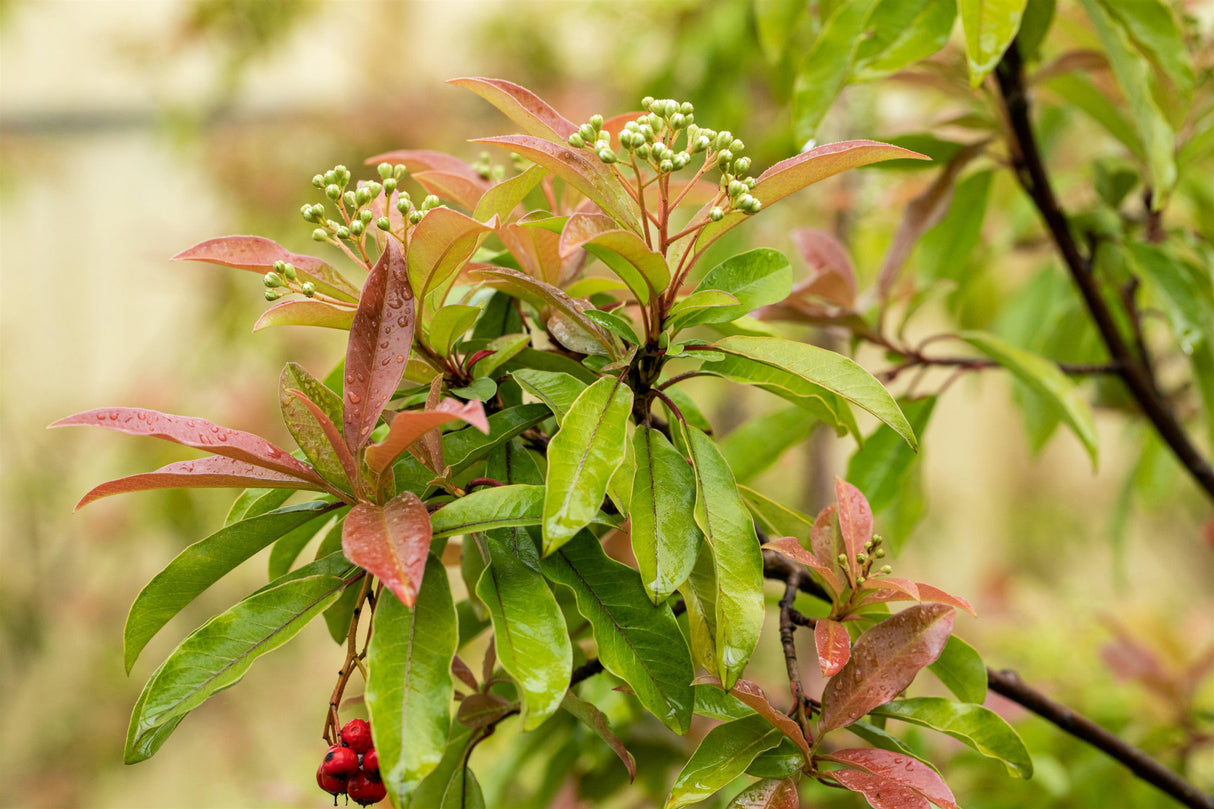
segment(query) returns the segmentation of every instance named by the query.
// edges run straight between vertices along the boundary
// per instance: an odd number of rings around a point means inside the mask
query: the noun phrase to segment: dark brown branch
[[[1125,766],[1138,777],[1178,800],[1183,805],[1197,809],[1214,809],[1214,797],[1202,793],[1199,789],[1134,746],[1070,709],[1051,700],[1026,684],[1015,671],[1005,670],[999,671],[988,668],[988,685],[991,690],[1013,701],[1057,726],[1064,731],[1102,751]]]
[[[1011,131],[1012,158],[1018,180],[1035,205],[1086,304],[1088,310],[1114,363],[1119,367],[1119,373],[1144,414],[1184,467],[1210,498],[1214,500],[1214,470],[1192,442],[1160,391],[1146,363],[1136,356],[1125,340],[1092,272],[1091,261],[1081,253],[1070,231],[1067,219],[1055,196],[1032,129],[1022,61],[1014,40],[995,70]]]
[[[809,734],[809,724],[805,706],[805,693],[801,680],[795,643],[795,632],[796,626],[791,616],[794,601],[799,590],[799,580],[807,575],[803,570],[794,570],[786,582],[785,592],[780,601],[779,630],[794,709],[794,717],[807,738],[811,738]]]

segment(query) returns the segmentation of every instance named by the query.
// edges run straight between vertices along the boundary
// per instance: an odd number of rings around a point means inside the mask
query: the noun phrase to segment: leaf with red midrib
[[[842,592],[842,584],[833,567],[824,565],[806,550],[795,537],[780,537],[766,542],[762,547],[773,551],[803,565],[820,574],[835,597]]]
[[[303,481],[319,483],[321,479],[312,469],[283,450],[257,435],[216,425],[208,420],[164,413],[140,408],[117,407],[91,410],[61,419],[48,426],[94,426],[132,435],[158,438],[292,476]]]
[[[286,262],[294,266],[303,281],[312,281],[319,291],[353,302],[358,299],[358,290],[325,261],[315,257],[293,253],[275,242],[264,237],[244,235],[235,235],[205,240],[173,256],[174,261],[184,260],[199,261],[261,273],[271,271],[276,260]]]
[[[849,660],[851,649],[851,641],[847,629],[839,622],[822,617],[815,622],[814,636],[820,668],[824,677],[830,677],[836,674]]]
[[[178,488],[279,488],[323,491],[318,484],[230,458],[211,456],[202,459],[172,463],[152,472],[133,475],[108,481],[87,492],[76,505],[76,510],[98,499],[109,496],[138,491]]]
[[[861,492],[854,486],[836,477],[835,486],[838,509],[837,515],[839,528],[845,547],[849,565],[853,567],[858,564],[856,560],[857,555],[865,550],[864,546],[872,538],[873,518],[871,508]]]
[[[401,380],[412,346],[415,324],[415,304],[407,273],[406,260],[398,241],[389,238],[385,250],[367,278],[351,328],[346,354],[343,403],[345,441],[355,456],[369,438],[382,411]]]
[[[927,799],[914,790],[888,778],[857,770],[844,769],[820,774],[837,782],[851,791],[862,794],[873,809],[932,809]]]
[[[937,772],[922,762],[909,756],[888,750],[872,748],[857,748],[836,751],[829,754],[828,759],[893,781],[918,793],[942,809],[958,809],[953,794]]]
[[[448,83],[463,87],[474,92],[496,107],[529,134],[563,144],[578,127],[529,90],[506,80],[478,77],[451,78]]]
[[[367,465],[373,472],[380,473],[397,459],[403,451],[428,432],[452,420],[462,420],[488,435],[489,427],[482,403],[474,400],[464,404],[452,399],[446,399],[433,410],[421,411],[404,411],[394,416],[390,424],[388,435],[380,442],[367,447],[365,458]]]
[[[369,503],[360,503],[354,506],[346,517],[342,534],[342,549],[347,558],[381,580],[405,606],[413,607],[421,583],[432,534],[431,524],[426,507],[414,493],[405,490],[382,506]]]
[[[936,660],[942,652],[953,627],[954,609],[938,603],[913,606],[867,630],[857,639],[848,662],[827,684],[823,693],[819,734],[849,725],[872,710],[890,701],[911,683],[919,670]]]

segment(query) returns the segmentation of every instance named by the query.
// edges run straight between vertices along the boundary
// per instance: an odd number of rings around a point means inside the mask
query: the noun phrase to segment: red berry
[[[323,764],[318,767],[316,776],[319,787],[326,792],[335,796],[345,793],[347,788],[347,784],[345,779],[339,779],[325,773]]]
[[[364,770],[360,770],[350,778],[346,785],[347,791],[351,799],[364,806],[378,802],[386,796],[386,789],[379,777],[369,774]]]
[[[369,773],[379,773],[379,768],[378,755],[375,748],[372,748],[364,754],[362,761],[362,767]]]
[[[341,731],[341,740],[356,753],[363,754],[373,747],[370,724],[361,719],[353,719],[344,726]]]
[[[322,765],[325,774],[343,780],[354,774],[359,769],[359,759],[357,754],[352,748],[339,745],[332,745],[326,753]]]

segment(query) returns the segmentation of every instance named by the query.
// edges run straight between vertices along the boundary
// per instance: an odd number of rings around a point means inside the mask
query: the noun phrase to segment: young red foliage
[[[843,585],[835,571],[834,565],[825,565],[815,556],[806,551],[795,537],[781,537],[767,541],[763,547],[774,551],[811,569],[821,575],[832,595],[837,597],[842,591]]]
[[[504,113],[529,134],[563,144],[572,133],[577,130],[577,125],[565,118],[549,105],[529,90],[506,80],[478,77],[451,78],[448,83],[463,87],[476,93]]]
[[[734,798],[729,805],[729,809],[799,809],[800,803],[795,781],[790,778],[783,779],[766,779],[753,784]]]
[[[418,411],[404,411],[397,414],[391,420],[388,435],[380,442],[367,447],[365,457],[368,467],[378,474],[390,465],[411,445],[431,430],[453,420],[461,420],[488,434],[489,427],[482,403],[475,400],[463,403],[453,399],[444,399],[434,410]]]
[[[821,774],[827,778],[833,780],[850,790],[862,794],[873,809],[931,809],[930,803],[920,793],[892,779],[857,770],[843,769]]]
[[[281,261],[292,264],[303,281],[312,281],[319,291],[353,302],[358,300],[359,291],[326,262],[319,258],[293,253],[270,239],[257,236],[235,235],[206,240],[173,256],[172,260],[200,261],[264,274],[273,269],[274,262]]]
[[[346,481],[355,493],[360,493],[362,488],[358,465],[356,460],[350,451],[337,427],[318,405],[310,400],[305,394],[298,390],[290,389],[286,392],[298,401],[305,407],[322,431],[325,438],[332,447],[345,473]]]
[[[761,687],[755,683],[744,679],[738,679],[729,693],[740,701],[765,718],[797,745],[808,760],[812,754],[802,729],[792,718],[772,705]],[[719,688],[724,688],[719,678],[709,675],[701,675],[694,680],[693,684],[709,684]]]
[[[152,472],[138,474],[112,480],[97,486],[84,495],[75,507],[77,510],[100,498],[137,491],[178,488],[279,488],[324,491],[324,487],[316,483],[226,457],[212,456],[200,459],[172,463]]]
[[[943,809],[958,809],[953,793],[935,770],[920,761],[904,754],[876,748],[856,748],[832,752],[826,758],[875,775],[887,778],[913,790]]]
[[[839,622],[825,618],[820,618],[815,622],[814,636],[820,669],[824,677],[832,677],[849,661],[851,650],[851,641],[847,629]]]
[[[420,585],[432,536],[431,524],[426,507],[414,493],[405,490],[382,506],[369,503],[360,503],[354,506],[346,517],[342,534],[342,549],[348,559],[379,578],[404,605],[411,607],[415,602]]]
[[[835,483],[838,525],[847,557],[847,565],[852,572],[851,581],[855,581],[859,571],[856,556],[865,550],[865,544],[872,538],[873,526],[873,518],[871,508],[862,493],[856,487],[837,477]]]

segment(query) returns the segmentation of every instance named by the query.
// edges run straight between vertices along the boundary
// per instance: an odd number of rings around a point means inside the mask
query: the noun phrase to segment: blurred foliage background
[[[241,686],[199,708],[155,759],[131,768],[120,763],[127,716],[150,667],[205,616],[264,582],[263,560],[251,562],[174,619],[128,680],[122,673],[121,629],[128,605],[145,581],[182,548],[220,525],[229,493],[166,492],[106,501],[73,515],[75,499],[95,483],[181,458],[170,447],[43,428],[59,416],[110,403],[196,415],[287,440],[274,403],[278,371],[288,358],[322,372],[341,354],[344,335],[289,328],[248,334],[265,301],[254,275],[169,263],[172,254],[212,235],[258,232],[303,253],[313,248],[298,213],[315,172],[393,148],[432,148],[476,158],[470,138],[509,131],[509,124],[473,96],[442,83],[457,75],[493,75],[529,86],[573,120],[630,109],[646,94],[692,100],[700,122],[745,136],[758,168],[794,153],[788,65],[760,40],[750,0],[631,2],[220,0],[8,0],[0,4],[0,415],[0,543],[0,725],[10,743],[6,771],[21,776],[0,794],[0,805],[39,807],[321,807],[328,802],[312,783],[326,701],[340,657],[320,624],[255,668]],[[1098,414],[1103,460],[1094,474],[1073,437],[1061,434],[1032,452],[1007,379],[992,374],[963,379],[940,398],[903,511],[924,515],[920,522],[897,516],[898,571],[969,597],[982,619],[959,618],[958,629],[995,667],[1015,667],[1032,683],[1170,762],[1187,757],[1189,777],[1214,790],[1214,756],[1209,745],[1189,748],[1185,724],[1214,710],[1208,677],[1183,717],[1166,690],[1119,678],[1148,656],[1173,678],[1214,649],[1214,546],[1207,533],[1208,504],[1167,455],[1117,413]],[[1038,765],[1032,782],[1009,780],[997,763],[958,753],[947,774],[968,807],[1164,806],[1166,802],[1106,759],[992,698],[991,705],[1018,722]],[[804,225],[830,229],[850,246],[862,283],[874,278],[903,206],[931,181],[921,172],[861,171],[827,181],[748,228],[746,238],[794,254],[789,232]],[[1006,172],[996,172],[977,248],[954,259],[981,266],[963,304],[927,310],[924,328],[957,322],[986,328],[1036,269],[1017,249],[1041,238],[1036,219]],[[823,125],[824,139],[896,135],[949,113],[949,100],[914,87],[882,84],[848,90]],[[817,512],[855,445],[817,432],[806,449],[787,453],[755,486]],[[1070,184],[1101,138],[1057,108],[1046,110],[1051,162]],[[563,763],[552,806],[580,807],[573,779],[616,778],[609,752],[589,740],[580,759]],[[541,777],[492,764],[503,745],[478,748],[489,805],[509,805],[511,779]],[[669,784],[667,741],[631,738],[647,780]],[[715,400],[710,416],[723,432],[772,400]],[[781,676],[777,645],[766,641],[755,664],[777,689]],[[816,791],[813,806],[861,806],[860,797]],[[884,367],[879,353],[860,354],[870,371]],[[1191,2],[1209,32],[1214,14]],[[919,384],[929,391],[946,377],[932,374]],[[803,327],[797,337],[825,340]]]

